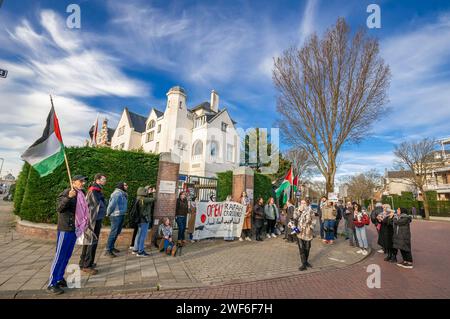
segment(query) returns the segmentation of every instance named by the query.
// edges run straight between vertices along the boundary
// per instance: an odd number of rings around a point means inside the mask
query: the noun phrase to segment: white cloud
[[[59,118],[64,141],[66,145],[82,145],[88,136],[88,132],[98,112],[94,107],[80,100],[80,97],[114,96],[125,97],[145,97],[150,93],[148,86],[125,75],[121,69],[122,65],[119,60],[98,49],[88,48],[81,33],[74,31],[68,31],[62,18],[52,11],[44,10],[40,15],[41,32],[37,32],[30,21],[24,19],[15,27],[7,31],[7,36],[3,36],[5,50],[14,51],[17,58],[13,60],[4,58],[0,62],[2,66],[9,71],[7,79],[1,79],[0,92],[0,123],[2,134],[0,141],[0,156],[5,158],[4,172],[10,171],[17,176],[22,164],[20,157],[22,152],[41,136],[50,107],[49,93],[54,96],[55,107]],[[106,116],[112,125],[118,121],[119,114],[100,112],[100,119]]]

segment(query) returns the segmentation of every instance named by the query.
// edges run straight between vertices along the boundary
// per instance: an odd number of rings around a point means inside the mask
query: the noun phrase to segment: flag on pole
[[[295,194],[298,190],[298,188],[299,180],[298,175],[296,175],[293,181],[293,188]]]
[[[45,176],[51,173],[60,165],[64,162],[64,147],[57,117],[53,105],[47,118],[46,126],[41,137],[22,154],[22,159],[27,162],[38,172],[41,177]]]
[[[276,189],[275,194],[276,192],[276,197],[279,198],[283,192],[283,197],[282,204],[283,206],[285,202],[286,203],[290,195],[290,191],[291,187],[293,184],[293,174],[292,167],[291,167],[288,172],[284,179],[284,180],[280,186]]]
[[[97,113],[97,117],[94,123],[89,132],[90,133],[91,141],[91,146],[95,146],[97,145],[98,127],[98,115]]]

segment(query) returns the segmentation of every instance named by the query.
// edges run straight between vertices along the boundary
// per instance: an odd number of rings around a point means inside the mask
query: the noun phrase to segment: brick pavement
[[[286,276],[294,276],[298,275],[299,258],[297,245],[284,242],[280,237],[259,242],[225,242],[221,240],[203,241],[186,246],[181,257],[166,256],[152,249],[150,258],[138,258],[131,254],[127,246],[118,246],[122,251],[116,259],[103,256],[103,246],[99,247],[96,260],[99,272],[96,276],[81,275],[81,289],[70,289],[65,297],[85,296],[95,294],[123,292],[156,290],[157,284],[164,290],[176,288],[209,287],[213,285],[248,282]],[[2,201],[0,205],[0,221],[2,232],[0,244],[0,296],[6,297],[40,295],[44,293],[55,248],[55,242],[27,238],[15,232],[13,218],[10,212],[12,206]],[[309,273],[341,268],[358,261],[363,257],[355,253],[355,248],[351,248],[342,240],[332,247],[323,245],[319,240],[314,240],[310,260],[314,267]],[[81,248],[77,247],[69,264],[77,264]]]

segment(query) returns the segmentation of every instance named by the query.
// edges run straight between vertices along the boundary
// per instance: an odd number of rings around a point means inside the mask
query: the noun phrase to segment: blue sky
[[[115,125],[124,106],[128,106],[132,111],[146,115],[152,106],[164,111],[166,93],[171,86],[180,85],[187,89],[189,106],[208,100],[212,88],[220,93],[221,107],[227,107],[240,128],[277,126],[276,96],[271,77],[272,59],[291,45],[301,45],[307,36],[314,32],[321,34],[340,17],[345,17],[353,30],[366,25],[368,4],[375,3],[381,6],[381,28],[367,31],[380,40],[382,56],[391,67],[392,79],[389,95],[389,113],[383,120],[372,126],[372,136],[360,144],[346,146],[340,157],[338,175],[352,174],[372,168],[382,171],[392,167],[394,145],[406,139],[449,136],[450,104],[450,1],[327,1],[323,0],[295,1],[102,1],[98,0],[80,1],[19,1],[5,0],[0,10],[0,67],[9,70],[8,79],[0,79],[0,157],[5,158],[4,170],[17,174],[21,166],[20,155],[41,133],[49,107],[48,93],[53,93],[66,145],[79,145],[86,139],[88,129],[99,112]],[[65,22],[67,17],[66,6],[72,3],[79,4],[81,9],[81,29],[67,29]]]

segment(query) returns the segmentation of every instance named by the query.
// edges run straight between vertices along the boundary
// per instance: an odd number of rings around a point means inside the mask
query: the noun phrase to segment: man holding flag
[[[282,207],[287,201],[290,197],[291,192],[291,188],[293,184],[293,171],[292,166],[289,170],[282,183],[276,190],[275,193],[276,193],[276,197],[279,198],[283,193],[283,197],[282,202],[280,207]]]
[[[70,183],[70,187],[65,190],[58,196],[56,209],[58,214],[57,238],[56,253],[52,264],[49,285],[47,289],[50,293],[57,294],[63,294],[62,287],[67,287],[67,283],[63,277],[68,263],[72,255],[77,238],[85,231],[88,226],[88,222],[89,216],[88,207],[83,189],[86,181],[85,176],[77,175],[71,178],[70,171],[59,126],[59,122],[54,109],[52,98],[50,96],[52,107],[47,118],[46,126],[42,135],[39,139],[24,152],[22,159],[29,163],[39,174],[42,177],[51,173],[60,165],[65,161]]]

